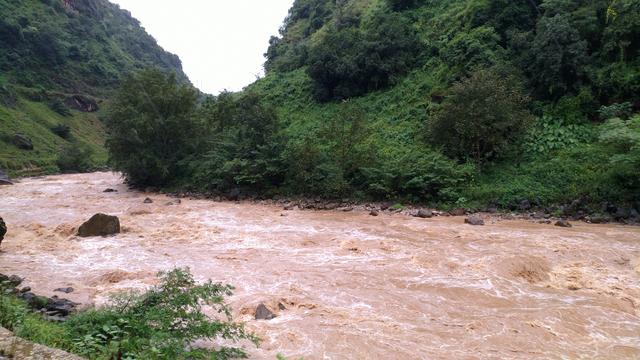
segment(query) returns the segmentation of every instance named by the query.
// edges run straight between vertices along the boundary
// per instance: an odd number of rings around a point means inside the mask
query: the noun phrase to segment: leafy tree
[[[416,56],[421,46],[415,32],[404,18],[397,14],[388,14],[378,13],[365,26],[366,32],[356,28],[335,29],[329,32],[316,44],[310,49],[308,61],[309,65],[307,73],[314,82],[314,92],[315,98],[321,101],[338,100],[361,95],[373,90],[381,89],[391,84],[394,78],[407,72],[415,62]]]
[[[589,61],[586,41],[582,39],[579,33],[570,23],[567,15],[557,14],[552,17],[543,17],[537,24],[536,34],[530,54],[532,61],[529,69],[530,77],[534,85],[542,96],[557,99],[568,92],[576,90],[585,79],[584,67]]]
[[[504,78],[492,70],[479,70],[467,78],[453,85],[448,96],[429,123],[429,134],[432,142],[443,147],[445,154],[461,160],[469,158],[479,164],[498,155],[504,146],[521,135],[531,120],[531,116],[527,109],[528,99],[522,92],[516,80],[512,78]]]
[[[109,151],[110,163],[114,169],[122,172],[130,183],[137,186],[151,185],[156,186],[165,185],[183,175],[181,163],[196,148],[199,130],[193,115],[196,108],[196,92],[191,86],[179,84],[174,74],[166,74],[156,69],[147,69],[128,76],[123,82],[116,95],[107,118],[109,134],[106,146]]]
[[[270,189],[282,183],[284,171],[280,155],[284,143],[277,115],[273,108],[262,105],[260,97],[252,93],[248,93],[235,100],[230,93],[223,93],[207,105],[203,116],[211,131],[206,151],[203,157],[195,159],[191,165],[196,169],[195,182],[211,190],[223,191],[236,187],[249,187],[254,191]]]
[[[618,55],[619,61],[627,61],[638,58],[640,50],[640,2],[633,0],[613,0],[610,4],[607,10],[607,26],[604,32],[604,50],[609,53]]]

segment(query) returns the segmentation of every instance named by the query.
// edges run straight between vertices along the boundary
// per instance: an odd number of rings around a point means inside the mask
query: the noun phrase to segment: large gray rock
[[[477,226],[481,226],[485,225],[485,223],[481,216],[477,214],[476,214],[469,216],[465,221],[466,224]]]
[[[431,210],[422,209],[413,215],[416,217],[423,218],[432,218],[434,215],[432,211]]]
[[[115,234],[120,232],[120,224],[119,219],[115,216],[111,216],[103,214],[96,214],[90,219],[88,221],[81,225],[78,231],[78,236],[84,237],[101,236],[106,236]]]
[[[276,315],[267,308],[264,304],[260,304],[256,309],[255,315],[255,319],[258,320],[270,320],[276,317]]]

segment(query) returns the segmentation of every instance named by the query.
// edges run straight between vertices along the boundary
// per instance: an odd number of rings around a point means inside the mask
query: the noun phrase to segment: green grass
[[[103,166],[106,162],[107,154],[104,146],[105,130],[96,113],[84,113],[72,110],[72,116],[63,116],[51,110],[46,104],[20,99],[14,108],[0,106],[0,167],[14,176],[36,175],[59,172],[56,162],[60,149],[71,141],[75,141],[85,144],[93,150],[93,161],[96,166]],[[17,133],[23,134],[31,138],[35,149],[30,151],[20,149],[11,143],[11,137]],[[71,129],[71,137],[67,140],[63,139],[52,132],[51,128],[59,124],[68,125]]]

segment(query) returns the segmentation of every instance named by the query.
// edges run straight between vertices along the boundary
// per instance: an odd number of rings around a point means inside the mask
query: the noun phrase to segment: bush
[[[175,269],[158,275],[161,283],[145,293],[122,294],[116,297],[104,308],[89,310],[72,316],[63,324],[45,321],[40,314],[32,313],[23,301],[2,291],[0,295],[0,326],[6,327],[17,335],[34,342],[68,351],[93,359],[214,359],[247,358],[244,349],[236,347],[200,348],[193,344],[198,340],[223,341],[227,343],[235,343],[242,340],[249,340],[257,345],[259,340],[256,336],[245,331],[243,325],[232,322],[230,307],[225,303],[225,297],[232,295],[232,286],[216,283],[197,284],[188,269]],[[205,306],[207,311],[217,315],[213,317],[205,314]]]
[[[192,346],[196,340],[224,340],[232,342],[243,340],[250,340],[257,344],[258,340],[254,335],[246,332],[243,326],[232,322],[231,311],[224,299],[232,294],[232,286],[209,282],[202,284],[197,284],[188,269],[175,269],[168,272],[160,273],[160,284],[143,294],[131,294],[114,299],[113,303],[105,308],[86,312],[73,317],[65,324],[71,331],[71,336],[74,340],[73,348],[76,353],[92,358],[99,354],[104,358],[147,359],[203,359],[208,358],[223,359],[247,357],[243,349],[234,347],[222,347],[218,349],[205,349]],[[220,317],[210,317],[203,312],[205,306]]]
[[[638,173],[640,166],[640,116],[636,116],[630,120],[626,121],[619,119],[613,119],[608,121],[603,127],[599,140],[610,148],[611,154],[609,158],[610,174],[614,182],[627,191],[619,193],[622,196],[627,196],[634,200],[640,200],[640,180]]]
[[[53,99],[48,102],[48,106],[54,111],[59,114],[63,116],[70,116],[71,112],[69,108],[59,99]]]
[[[59,124],[51,128],[51,131],[58,136],[64,139],[69,139],[69,138],[71,134],[71,129],[68,125],[64,124]]]
[[[624,103],[619,103],[608,106],[602,106],[598,112],[602,120],[607,120],[615,118],[626,119],[630,117],[632,113],[632,105],[628,101]]]
[[[500,154],[504,147],[515,139],[519,138],[533,118],[527,109],[528,98],[522,94],[519,86],[515,80],[503,78],[495,72],[490,70],[479,70],[466,79],[453,85],[448,96],[429,124],[429,137],[434,144],[441,146],[446,154],[460,160],[472,159],[479,164]]]
[[[65,173],[82,173],[91,171],[94,167],[92,160],[93,151],[85,144],[74,142],[64,146],[60,151],[56,162],[60,170]]]

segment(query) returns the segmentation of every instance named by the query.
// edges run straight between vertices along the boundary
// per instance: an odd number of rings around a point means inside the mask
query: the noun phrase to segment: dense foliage
[[[244,339],[257,344],[258,340],[254,335],[245,331],[243,326],[232,321],[230,309],[224,299],[232,294],[232,286],[210,282],[197,285],[188,269],[176,269],[159,275],[160,283],[146,292],[119,295],[107,306],[73,315],[64,324],[45,321],[40,314],[32,313],[22,301],[10,295],[0,295],[0,325],[11,330],[17,335],[35,342],[69,351],[91,359],[226,359],[247,357],[244,350],[238,347],[224,346],[202,348],[192,345],[197,340],[221,341],[231,345]],[[214,315],[209,317],[205,311]]]

